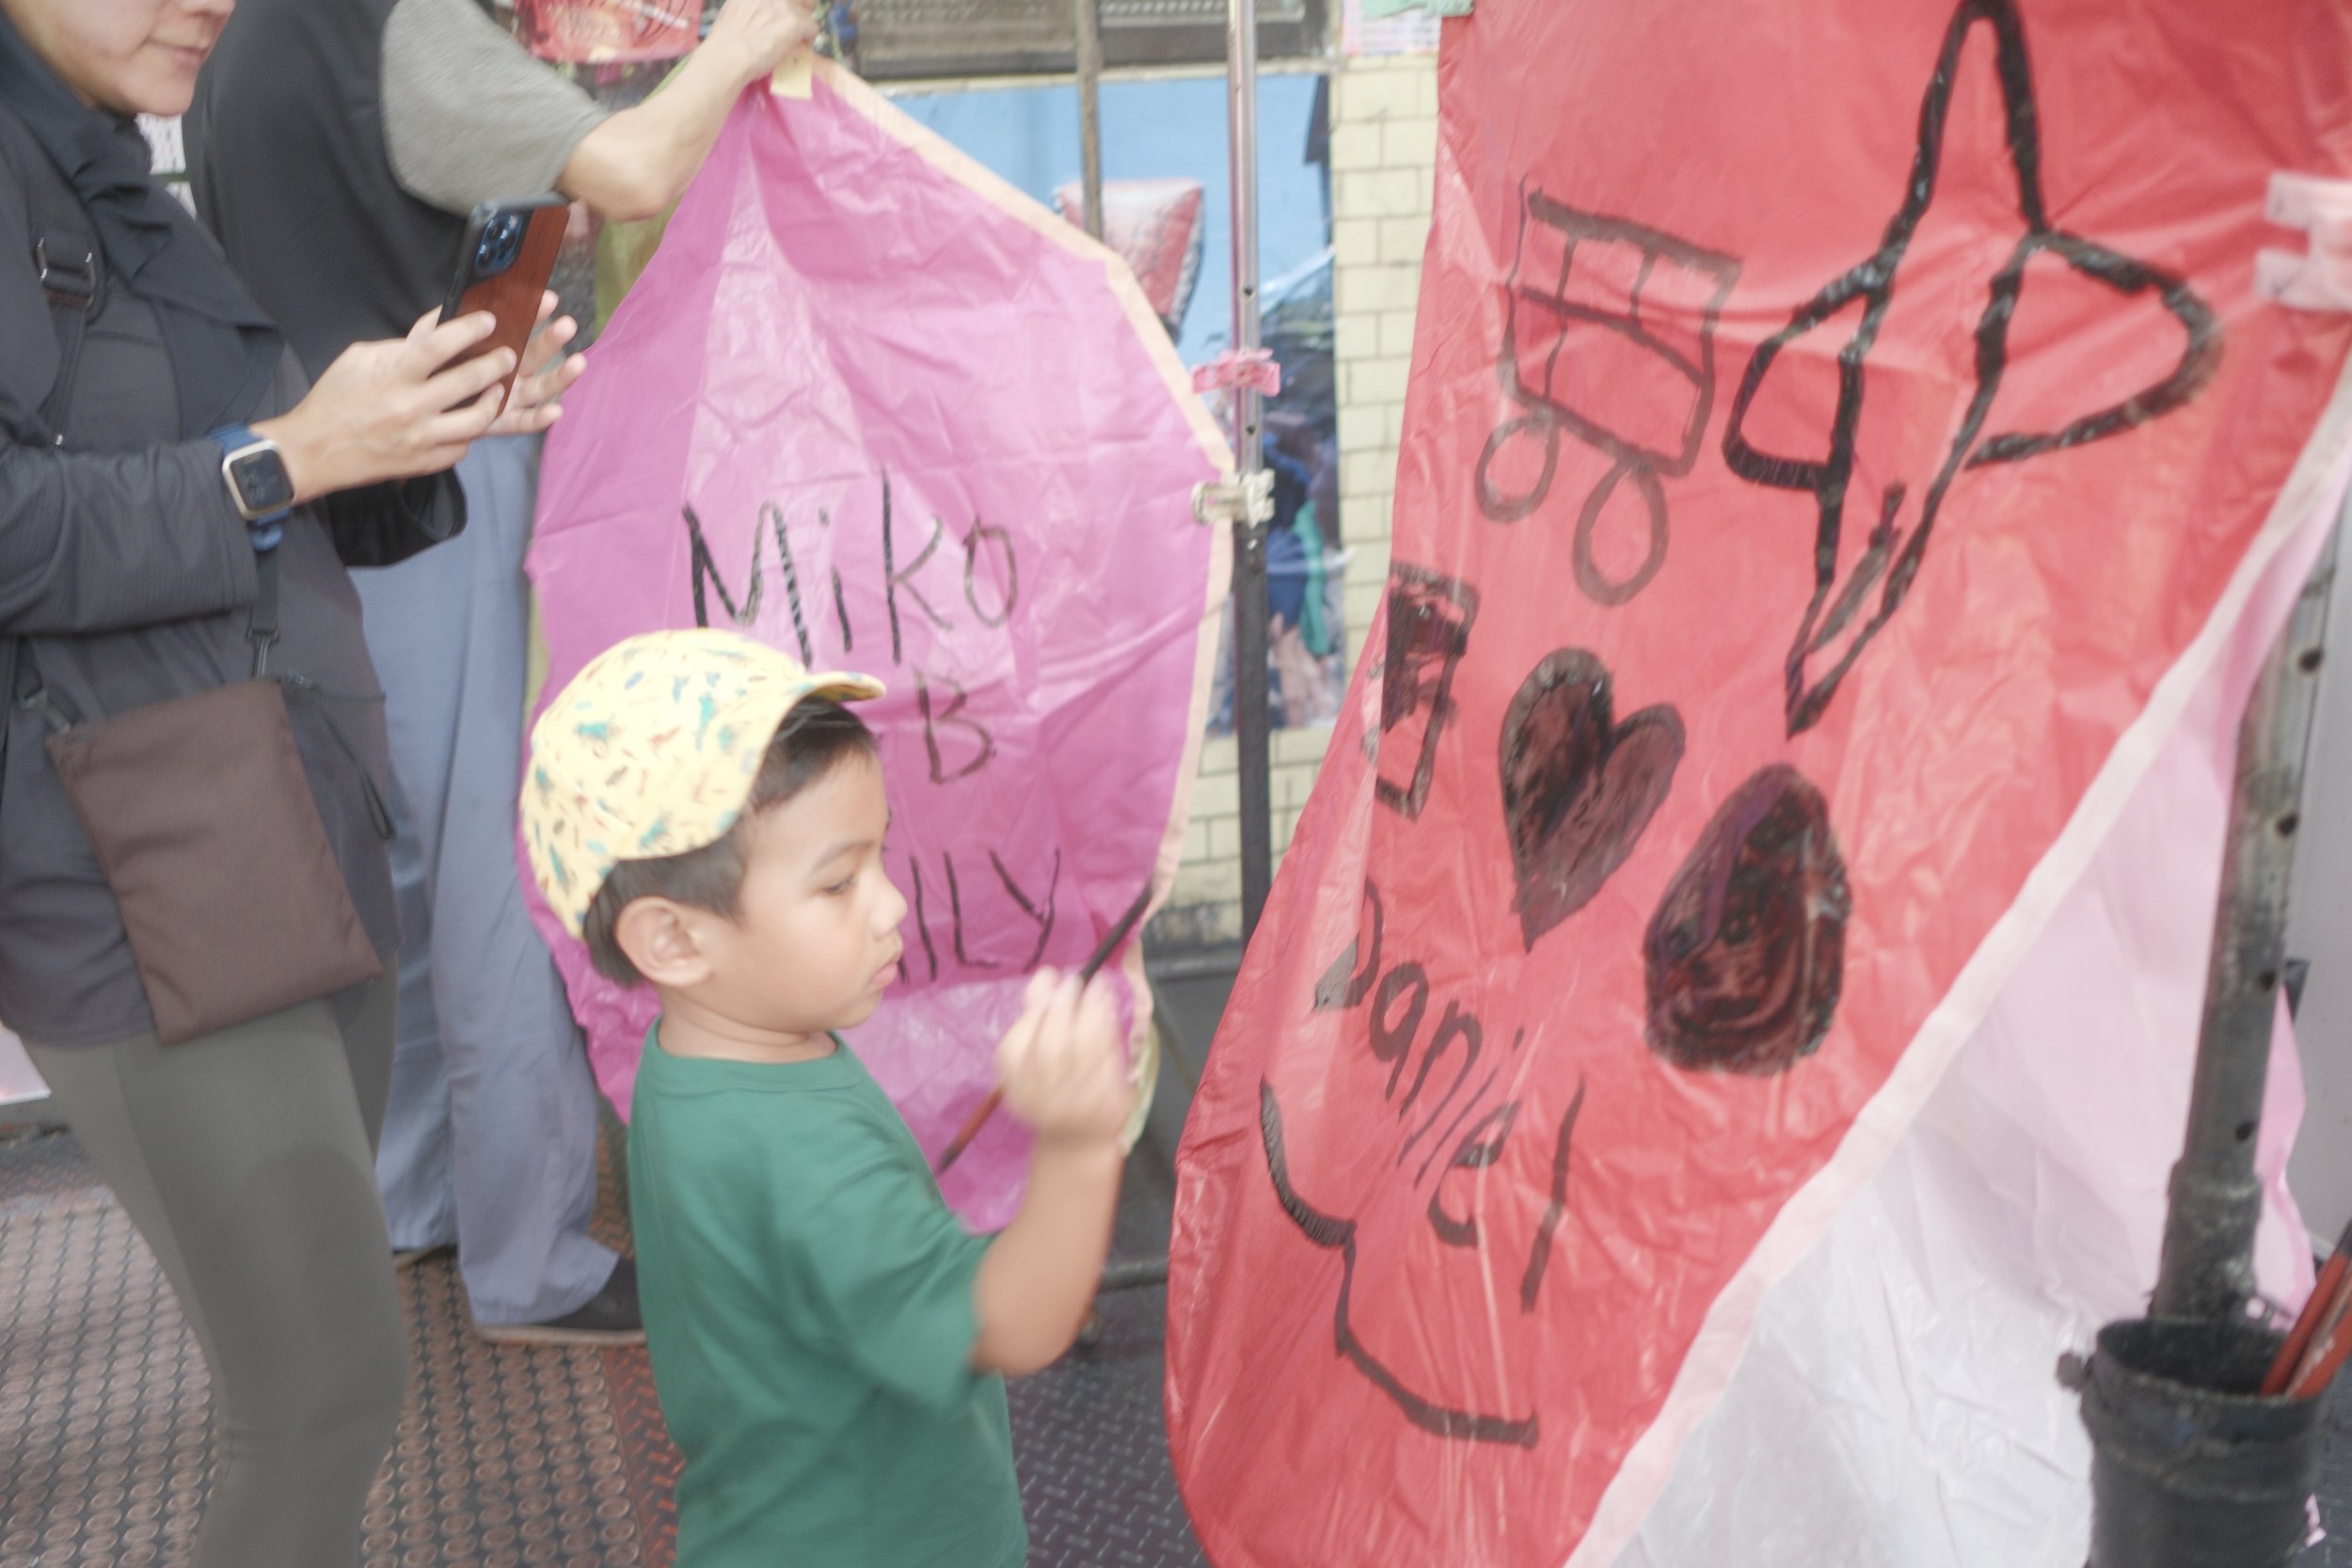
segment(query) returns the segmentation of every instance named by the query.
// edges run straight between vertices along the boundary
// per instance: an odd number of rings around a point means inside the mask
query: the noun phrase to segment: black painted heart
[[[1615,723],[1611,674],[1597,657],[1582,649],[1561,649],[1548,656],[1524,681],[1506,713],[1502,732],[1500,762],[1503,808],[1517,878],[1516,906],[1527,947],[1590,901],[1629,855],[1667,795],[1685,743],[1679,715],[1669,705],[1651,705]]]
[[[1844,937],[1852,908],[1846,870],[1821,792],[1788,765],[1772,765],[1751,777],[1720,807],[1662,896],[1645,935],[1646,1037],[1653,1051],[1678,1069],[1764,1076],[1787,1071],[1817,1050],[1830,1030],[1841,994]]]

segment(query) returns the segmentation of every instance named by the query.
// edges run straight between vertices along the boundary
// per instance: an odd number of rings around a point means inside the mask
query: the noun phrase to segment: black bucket
[[[2101,1331],[2082,1386],[2082,1414],[2093,1446],[2093,1520],[2090,1568],[2285,1568],[2298,1556],[2309,1532],[2309,1502],[2317,1485],[2326,1433],[2322,1398],[2297,1401],[2261,1397],[2256,1391],[2282,1339],[2253,1324],[2155,1319],[2109,1323]]]

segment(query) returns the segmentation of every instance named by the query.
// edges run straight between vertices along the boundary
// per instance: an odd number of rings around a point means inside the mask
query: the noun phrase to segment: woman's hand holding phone
[[[516,369],[514,354],[504,349],[462,358],[495,331],[495,317],[482,311],[441,325],[437,309],[421,317],[404,340],[356,343],[330,364],[305,398],[284,416],[254,424],[255,433],[277,444],[300,502],[337,491],[443,471],[454,466],[501,416],[499,399],[484,397]]]

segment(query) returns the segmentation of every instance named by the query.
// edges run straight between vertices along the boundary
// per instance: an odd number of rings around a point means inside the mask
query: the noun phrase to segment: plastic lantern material
[[[1762,1302],[1737,1373],[1675,1457],[1671,1475],[1617,1568],[1815,1568],[1831,1561],[1931,1568],[2081,1568],[2089,1550],[2091,1454],[2076,1395],[2052,1375],[2058,1355],[2087,1350],[2103,1323],[2140,1316],[2156,1272],[2170,1174],[2185,1126],[2242,704],[2341,501],[2328,493],[2264,576],[2232,634],[2095,854],[1884,1163]],[[2276,1035],[2256,1163],[2266,1198],[2255,1260],[2261,1290],[2293,1310],[2312,1289],[2312,1243],[2283,1182],[2304,1101],[2293,1035],[2283,1025]]]
[[[1198,278],[1204,243],[1201,182],[1192,180],[1110,181],[1103,185],[1104,240],[1128,261],[1152,306],[1172,336],[1179,336]],[[1055,208],[1069,221],[1084,228],[1083,184],[1073,182],[1057,188]]]
[[[1481,1568],[1607,1564],[1626,1549],[1729,1386],[1766,1297],[1870,1184],[1965,1042],[1981,1033],[2217,665],[2242,652],[2249,602],[2341,495],[2352,322],[2280,308],[2252,286],[2270,172],[2352,173],[2345,16],[2283,1],[2216,11],[2192,0],[1973,0],[1924,8],[1716,0],[1675,12],[1612,4],[1481,6],[1444,35],[1435,227],[1425,262],[1386,606],[1213,1053],[1182,1148],[1169,1308],[1168,1427],[1179,1483],[1218,1568],[1421,1561]],[[2094,913],[2115,956],[2201,954],[2211,898]],[[2002,1018],[2099,1080],[2139,1070],[2118,1036],[2067,1030],[2043,987]],[[1827,1420],[1804,1388],[1785,1389],[1738,1433],[1799,1451]],[[1745,1483],[1731,1444],[1682,1496],[1711,1497]],[[1751,1513],[1808,1508],[1806,1487],[1786,1465]],[[2177,1099],[2136,1132],[2176,1152]],[[2128,962],[2085,972],[2128,991]]]
[[[543,704],[593,655],[628,634],[663,626],[732,624],[818,666],[879,674],[891,694],[859,710],[878,731],[894,816],[887,867],[909,899],[903,981],[850,1040],[934,1156],[993,1084],[993,1051],[1033,965],[1077,966],[1150,878],[1165,892],[1181,851],[1230,557],[1221,532],[1193,520],[1191,488],[1229,466],[1227,452],[1125,263],[886,104],[855,78],[820,60],[798,91],[747,93],[605,336],[548,446],[530,569],[541,604],[548,664]],[[606,983],[540,908],[605,1092],[625,1114],[654,998]],[[946,1196],[976,1227],[1008,1220],[1025,1162],[1026,1135],[1000,1115],[946,1177]],[[1149,1016],[1137,948],[1127,949],[1135,1044],[1144,1045]]]
[[[674,59],[695,48],[701,14],[699,0],[516,0],[520,37],[532,55],[558,63],[613,65]]]

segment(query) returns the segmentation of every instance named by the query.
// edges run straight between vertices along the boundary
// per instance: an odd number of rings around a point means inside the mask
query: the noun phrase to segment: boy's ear
[[[642,976],[658,987],[682,990],[704,982],[711,973],[711,960],[699,940],[699,912],[659,895],[633,899],[621,912],[614,926],[614,942]]]

